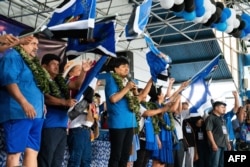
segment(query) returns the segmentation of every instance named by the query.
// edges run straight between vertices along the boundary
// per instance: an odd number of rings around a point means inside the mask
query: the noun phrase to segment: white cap
[[[78,65],[82,65],[82,63],[78,61],[72,60],[70,61],[68,61],[66,65],[64,67],[63,77],[65,78],[68,74],[70,70],[74,67]]]

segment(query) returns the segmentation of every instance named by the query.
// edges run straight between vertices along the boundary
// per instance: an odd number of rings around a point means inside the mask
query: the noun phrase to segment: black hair
[[[99,93],[95,93],[94,96],[100,98],[101,98],[100,94]]]
[[[213,109],[215,109],[215,107],[222,105],[227,106],[226,103],[219,101],[215,101],[213,104]]]
[[[150,100],[152,102],[156,102],[158,100],[158,96],[162,94],[162,86],[158,87],[158,88],[154,85],[152,85],[150,91],[148,95],[151,97]]]
[[[113,68],[113,72],[114,70],[114,69],[120,66],[120,65],[124,65],[129,64],[129,61],[124,57],[119,57],[115,59],[114,59],[112,64]]]
[[[143,91],[143,89],[141,88],[139,88],[137,89],[139,93]]]
[[[46,64],[47,65],[53,60],[55,60],[59,62],[60,64],[60,57],[54,54],[45,54],[42,58],[41,63],[42,65]]]

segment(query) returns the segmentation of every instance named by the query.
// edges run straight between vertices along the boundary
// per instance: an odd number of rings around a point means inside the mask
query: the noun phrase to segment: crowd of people
[[[109,130],[110,152],[108,167],[145,167],[152,160],[152,167],[224,167],[224,151],[229,150],[233,151],[250,150],[250,118],[249,103],[240,106],[240,100],[236,91],[232,91],[234,98],[234,107],[230,111],[226,111],[227,104],[221,101],[211,101],[211,109],[208,113],[190,112],[188,102],[182,100],[180,93],[189,85],[189,81],[183,82],[179,88],[173,93],[172,89],[175,79],[169,77],[166,93],[150,79],[144,88],[138,88],[135,82],[128,79],[129,73],[129,61],[123,57],[116,58],[112,64],[112,70],[105,75],[105,103],[101,104],[99,94],[94,92],[97,87],[96,82],[92,82],[79,100],[76,99],[76,95],[80,89],[89,71],[93,66],[93,62],[89,60],[67,64],[63,76],[59,71],[60,60],[59,56],[52,54],[43,55],[41,62],[37,57],[39,35],[26,36],[22,40],[7,34],[0,37],[0,51],[5,54],[0,60],[0,122],[3,129],[7,155],[6,167],[20,166],[20,155],[24,154],[21,166],[30,167],[61,167],[64,160],[64,153],[67,145],[69,152],[68,167],[91,167],[91,143],[98,135],[99,128],[104,128]]]

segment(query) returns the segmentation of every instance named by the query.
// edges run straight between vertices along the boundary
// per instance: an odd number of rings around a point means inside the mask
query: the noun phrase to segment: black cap
[[[226,106],[226,103],[225,103],[221,101],[215,101],[213,104],[213,108],[216,108],[214,107],[222,105]]]

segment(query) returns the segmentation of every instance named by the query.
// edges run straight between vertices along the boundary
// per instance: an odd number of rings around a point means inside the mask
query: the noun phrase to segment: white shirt
[[[69,124],[68,128],[74,128],[81,127],[83,125],[89,127],[91,127],[93,124],[93,122],[89,121],[86,120],[86,116],[88,115],[85,114],[81,114],[78,116],[73,120],[69,122]]]
[[[182,126],[183,120],[189,117],[189,110],[185,110],[183,111],[179,114],[175,116],[174,117],[174,122],[176,130],[176,132],[178,140],[179,140],[183,139],[183,135]]]
[[[145,122],[143,117],[142,116],[139,122],[140,129],[138,130],[141,131],[144,125],[144,121]],[[140,110],[139,110],[141,117],[146,110],[147,110],[144,106],[140,104]]]

